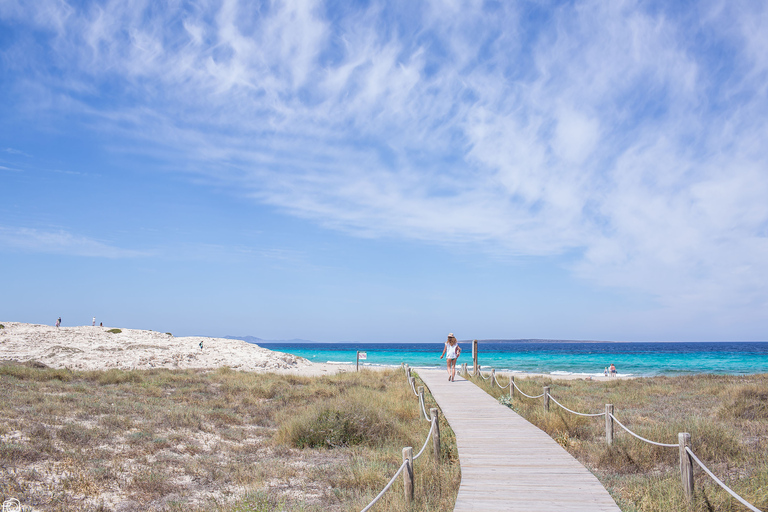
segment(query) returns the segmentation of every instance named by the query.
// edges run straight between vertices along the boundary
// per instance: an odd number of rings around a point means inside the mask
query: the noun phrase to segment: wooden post
[[[479,370],[478,363],[478,342],[475,338],[475,340],[473,340],[472,350],[473,362],[473,371],[474,375],[477,375]]]
[[[403,462],[407,462],[403,472],[403,480],[406,502],[411,503],[414,498],[414,483],[413,460],[413,451],[412,447],[405,447],[403,450]]]
[[[467,363],[462,363],[461,375],[466,377],[467,372],[466,367]]]
[[[356,372],[359,372],[359,363],[360,351],[357,351],[356,354]]]
[[[495,369],[492,369],[491,372],[491,376],[490,381],[492,389],[495,381]]]
[[[423,386],[419,386],[417,389],[418,396],[421,404],[425,403],[424,402],[424,396],[423,398],[424,392],[424,388]]]
[[[406,373],[409,380],[411,379],[411,368],[406,363]]]
[[[411,376],[409,378],[409,383],[413,390],[414,388],[415,390],[415,377]]]
[[[514,398],[515,391],[514,384],[514,376],[510,376],[510,397],[513,398]]]
[[[439,418],[439,413],[437,408],[431,408],[430,411],[431,418],[435,425],[433,435],[433,448],[435,456],[435,462],[436,466],[439,466],[441,456],[440,455],[440,443]]]
[[[543,397],[544,401],[544,405],[545,411],[549,411],[549,395],[550,387],[548,386],[544,386],[546,387],[543,387],[544,396]]]
[[[614,437],[614,425],[612,415],[614,411],[614,407],[613,404],[605,404],[605,429],[606,443],[610,446],[612,445]]]
[[[688,501],[692,498],[694,489],[693,470],[693,460],[687,452],[686,447],[690,448],[691,444],[691,437],[689,433],[678,433],[679,444],[680,462],[681,478],[684,492]]]

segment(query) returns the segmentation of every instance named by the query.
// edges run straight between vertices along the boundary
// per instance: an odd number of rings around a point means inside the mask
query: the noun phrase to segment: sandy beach
[[[244,341],[209,337],[175,337],[170,334],[152,331],[120,328],[120,333],[109,332],[113,327],[103,326],[56,327],[45,325],[0,321],[4,328],[0,330],[0,360],[35,361],[52,368],[67,368],[73,370],[145,369],[160,368],[185,369],[212,369],[226,366],[236,370],[259,372],[276,372],[295,373],[310,376],[344,371],[343,367],[337,365],[315,364],[303,358],[262,348]]]

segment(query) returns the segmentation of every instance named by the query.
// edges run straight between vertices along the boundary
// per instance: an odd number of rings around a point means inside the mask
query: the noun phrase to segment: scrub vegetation
[[[213,371],[169,370],[71,372],[32,364],[4,363],[0,365],[0,501],[16,497],[23,505],[44,511],[139,511],[230,512],[263,511],[359,511],[381,491],[402,463],[402,448],[411,445],[416,453],[425,441],[430,425],[420,417],[419,404],[401,371],[363,371],[313,378],[290,375],[237,372],[224,368]],[[461,474],[453,434],[441,415],[442,464],[436,469],[430,445],[415,463],[415,501],[412,507],[405,502],[401,477],[373,509],[383,511],[423,511],[452,510]],[[428,395],[427,407],[437,407]]]
[[[532,397],[541,394],[543,386],[550,386],[550,394],[563,405],[577,412],[596,413],[605,411],[605,404],[613,404],[615,417],[636,434],[653,441],[672,444],[678,442],[678,432],[691,433],[692,450],[707,467],[734,491],[759,509],[768,510],[768,374],[746,376],[724,376],[708,375],[610,380],[606,382],[539,378],[516,379],[516,384]],[[573,415],[551,402],[549,412],[545,411],[542,398],[531,400],[518,394],[510,400],[509,388],[501,388],[475,376],[473,382],[546,432],[591,470],[605,485],[623,512],[664,512],[672,510],[709,511],[743,511],[747,509],[720,487],[694,463],[694,496],[689,506],[683,492],[680,474],[678,448],[659,447],[636,439],[614,422],[614,442],[610,447],[605,441],[605,417],[584,417]],[[503,386],[510,381],[502,376],[497,379]]]

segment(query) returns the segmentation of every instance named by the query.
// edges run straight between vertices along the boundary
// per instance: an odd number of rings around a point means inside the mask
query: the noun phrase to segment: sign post
[[[362,360],[366,360],[367,358],[367,352],[357,351],[356,370],[357,371],[359,371],[359,361]]]

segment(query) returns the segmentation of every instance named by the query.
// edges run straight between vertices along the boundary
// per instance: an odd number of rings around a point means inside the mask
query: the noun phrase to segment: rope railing
[[[413,461],[417,460],[422,454],[426,448],[430,439],[435,428],[435,422],[431,421],[432,424],[427,437],[424,444],[418,454],[414,456]]]
[[[420,393],[419,396],[419,400],[422,412],[426,421],[432,421],[430,417],[427,414],[424,403],[423,394],[424,393]]]
[[[548,393],[549,398],[556,404],[565,410],[573,414],[581,416],[589,417],[593,417],[604,416],[607,412],[597,413],[581,413],[570,409],[566,407],[557,401],[552,395]]]
[[[535,396],[528,395],[521,390],[513,380],[513,385],[518,392],[524,396],[530,399],[537,399],[545,396],[546,392],[539,395]]]
[[[365,508],[360,511],[362,512],[367,512],[386,492],[390,488],[397,478],[402,472],[408,463],[407,460],[402,463],[400,467],[388,483],[384,488]]]
[[[617,424],[634,437],[647,443],[663,447],[673,447],[671,448],[679,447],[679,443],[677,444],[672,444],[662,443],[650,440],[638,435],[622,424],[614,415],[609,413],[610,418],[614,420]]]
[[[685,447],[685,450],[710,477],[721,487],[745,506],[754,512],[763,512],[742,498],[726,485],[711,472],[696,456],[688,447]]]
[[[424,401],[423,388],[421,385],[417,393],[414,382],[415,378],[411,376],[411,369],[406,365],[401,365],[405,370],[406,375],[411,388],[415,395],[419,397],[420,409],[425,417],[431,424],[427,437],[420,451],[413,457],[411,447],[404,448],[403,453],[404,461],[385,487],[381,491],[361,512],[368,512],[373,506],[391,487],[397,478],[410,463],[409,478],[409,483],[405,484],[405,490],[406,496],[409,501],[413,500],[413,464],[423,453],[426,449],[435,432],[438,432],[433,442],[433,446],[435,450],[436,461],[439,461],[439,444],[438,417],[435,409],[432,410],[434,414],[431,418],[427,415]],[[406,453],[410,454],[406,459]]]
[[[502,389],[512,386],[522,395],[530,399],[536,399],[544,397],[552,401],[563,409],[575,415],[593,417],[606,416],[606,438],[609,444],[613,441],[613,428],[611,420],[615,422],[629,434],[642,441],[656,446],[680,449],[681,469],[685,493],[690,498],[693,493],[693,476],[691,462],[684,460],[684,455],[689,456],[721,487],[732,496],[753,512],[763,512],[737,494],[719,479],[698,459],[689,446],[690,442],[690,435],[686,433],[679,433],[679,440],[678,444],[656,442],[643,437],[632,431],[613,415],[613,405],[607,403],[605,412],[599,413],[582,413],[569,409],[555,399],[549,392],[549,388],[545,386],[543,394],[536,396],[528,395],[519,388],[512,377],[510,377],[510,385],[503,386],[499,383],[494,370],[491,375],[497,386]],[[544,406],[548,410],[548,400]],[[479,374],[484,379],[488,379]]]

